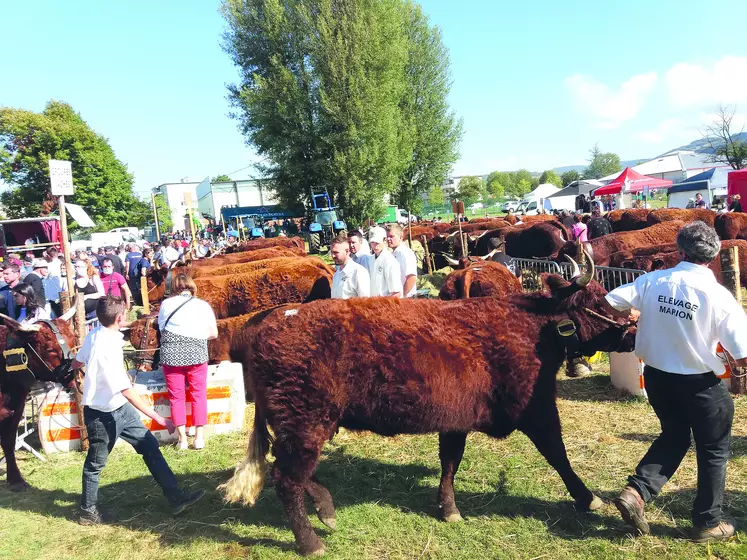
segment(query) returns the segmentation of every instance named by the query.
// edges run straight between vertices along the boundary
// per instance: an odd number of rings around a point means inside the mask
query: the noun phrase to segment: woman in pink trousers
[[[184,273],[176,273],[171,282],[171,294],[177,294],[163,301],[159,311],[158,321],[160,333],[160,358],[166,381],[171,407],[171,417],[176,427],[179,439],[178,445],[179,449],[188,449],[186,429],[186,393],[192,408],[192,422],[196,429],[194,449],[202,449],[204,445],[204,427],[207,423],[207,373],[208,351],[207,341],[217,337],[217,326],[214,312],[208,303],[196,297],[197,288],[193,280]],[[188,382],[188,388],[185,392],[185,386]]]

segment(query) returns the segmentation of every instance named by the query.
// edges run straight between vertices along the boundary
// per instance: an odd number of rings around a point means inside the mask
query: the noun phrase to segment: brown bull
[[[642,270],[650,270],[645,268],[637,268],[632,264],[639,263],[643,263],[659,254],[673,252],[678,250],[676,242],[632,248],[629,250],[617,251],[609,256],[609,266],[617,268],[626,268]]]
[[[254,504],[262,489],[266,456],[271,447],[275,459],[271,473],[277,495],[284,507],[301,554],[322,554],[325,548],[309,521],[304,503],[304,492],[310,496],[321,522],[335,529],[335,507],[330,494],[314,474],[324,444],[342,427],[386,435],[439,433],[442,474],[438,496],[439,515],[448,522],[462,519],[455,503],[453,484],[469,432],[478,431],[501,439],[517,429],[525,433],[561,477],[579,510],[595,510],[603,506],[575,473],[565,452],[556,402],[556,372],[567,354],[557,330],[559,321],[568,319],[575,324],[582,352],[590,356],[597,351],[630,351],[633,344],[625,325],[586,313],[588,309],[604,314],[603,298],[606,293],[588,274],[569,283],[557,276],[548,279],[550,294],[513,295],[505,301],[483,298],[447,302],[430,300],[371,298],[317,302],[299,307],[294,313],[272,312],[260,325],[244,330],[242,359],[256,398],[254,427],[246,457],[222,489],[227,500]]]
[[[647,219],[650,209],[628,209],[626,210],[615,210],[608,213],[605,216],[611,224],[613,233],[625,231],[633,231],[643,229],[648,227]]]
[[[747,214],[740,212],[730,212],[732,213],[721,214],[717,215],[714,222],[714,226],[719,236],[722,240],[739,239],[747,240]]]
[[[503,299],[512,294],[522,293],[522,283],[509,270],[505,265],[496,262],[479,260],[478,262],[468,262],[462,263],[462,268],[454,271],[447,276],[439,293],[439,298],[443,300],[451,300],[481,297],[493,297]]]
[[[73,359],[72,349],[77,346],[75,335],[69,322],[75,311],[74,305],[70,312],[51,322],[40,322],[30,325],[22,325],[7,316],[1,316],[3,324],[0,328],[0,442],[6,462],[7,483],[12,491],[22,491],[29,487],[18,468],[15,453],[18,427],[26,406],[26,399],[34,381],[47,382],[56,382],[66,385],[72,381],[73,373],[69,368]],[[6,359],[3,352],[12,348],[24,349],[28,362],[25,370],[8,372]],[[63,350],[60,341],[64,342],[68,351],[67,355]]]
[[[675,243],[678,231],[685,223],[677,221],[668,221],[637,231],[626,231],[614,233],[593,239],[589,243],[595,264],[602,266],[609,266],[611,254],[620,251],[629,251],[635,248],[670,243]],[[568,242],[558,254],[557,260],[564,259],[566,255],[574,257],[577,255],[577,248],[574,242]]]
[[[699,220],[704,222],[713,227],[716,213],[707,209],[688,209],[666,208],[652,210],[647,217],[647,223],[649,226],[668,221],[678,220],[686,223]]]

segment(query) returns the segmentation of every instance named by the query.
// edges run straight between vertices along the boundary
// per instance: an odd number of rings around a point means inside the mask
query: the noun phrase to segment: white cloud
[[[671,118],[662,121],[652,129],[635,134],[636,139],[642,142],[652,144],[658,144],[669,138],[676,134],[681,134],[684,130],[683,124],[679,119]]]
[[[734,104],[747,103],[747,57],[738,57],[726,56],[709,66],[685,63],[676,64],[667,72],[665,78],[669,93],[669,97],[673,105],[679,108],[698,107],[720,104]]]
[[[596,121],[596,127],[607,129],[614,129],[624,122],[633,118],[638,114],[655,85],[657,80],[657,74],[653,72],[634,76],[620,85],[618,89],[613,89],[591,76],[578,74],[566,78],[565,82],[566,86],[570,91],[579,111],[591,115]]]

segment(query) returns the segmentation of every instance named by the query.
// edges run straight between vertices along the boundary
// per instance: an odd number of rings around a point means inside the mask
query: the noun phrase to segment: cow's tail
[[[255,414],[254,425],[246,455],[240,464],[236,467],[232,478],[218,487],[227,502],[238,502],[251,506],[255,504],[263,488],[266,468],[266,459],[271,441],[271,437],[268,431],[266,421],[259,406],[255,406]]]

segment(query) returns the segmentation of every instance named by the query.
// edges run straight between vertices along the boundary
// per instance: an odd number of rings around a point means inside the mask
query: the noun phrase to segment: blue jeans
[[[156,439],[150,431],[144,426],[136,409],[129,403],[111,412],[104,412],[84,406],[84,419],[88,434],[90,447],[83,467],[81,508],[89,510],[96,506],[98,498],[99,476],[118,437],[120,437],[132,446],[142,457],[155,480],[161,487],[168,501],[172,504],[180,497],[180,489],[175,476],[163,457]]]

